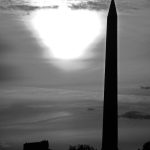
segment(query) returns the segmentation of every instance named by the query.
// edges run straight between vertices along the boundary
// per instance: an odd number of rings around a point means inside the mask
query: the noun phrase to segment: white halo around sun
[[[103,35],[104,31],[104,25],[102,17],[101,18],[99,14],[94,11],[82,10],[70,10],[69,8],[63,7],[62,8],[56,9],[45,9],[38,11],[34,13],[31,20],[31,24],[41,40],[43,44],[47,47],[43,54],[45,58],[53,58],[61,60],[74,60],[84,58],[88,48],[94,41],[97,37],[101,37]]]

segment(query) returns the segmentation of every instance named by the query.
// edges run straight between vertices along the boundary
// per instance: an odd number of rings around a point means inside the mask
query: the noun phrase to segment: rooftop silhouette
[[[26,143],[24,144],[23,149],[24,150],[52,150],[50,149],[49,149],[49,145],[48,141],[40,141],[40,142]]]

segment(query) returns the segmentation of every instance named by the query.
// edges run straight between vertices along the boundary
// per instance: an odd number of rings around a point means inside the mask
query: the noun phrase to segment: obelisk
[[[117,74],[117,14],[115,2],[116,1],[112,0],[110,6],[107,18],[107,27],[106,42],[105,71],[104,91],[104,97],[103,116],[103,124],[102,143],[102,150],[118,150],[118,97]]]

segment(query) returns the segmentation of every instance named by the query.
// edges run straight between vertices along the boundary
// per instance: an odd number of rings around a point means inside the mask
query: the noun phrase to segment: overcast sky
[[[11,85],[34,86],[47,86],[51,88],[56,86],[59,87],[71,87],[80,86],[91,87],[99,85],[103,82],[104,69],[105,35],[105,31],[103,37],[96,41],[90,48],[90,50],[93,55],[92,57],[85,59],[78,60],[74,62],[69,62],[66,70],[53,65],[54,59],[49,57],[49,60],[44,59],[43,56],[44,46],[39,43],[39,39],[35,37],[35,33],[30,31],[32,28],[28,16],[22,16],[22,20],[20,19],[20,15],[14,15],[5,14],[5,17],[2,12],[0,15],[1,21],[0,28],[1,42],[0,40],[1,52],[1,63],[0,67],[1,71],[0,80],[2,82],[2,86],[6,84]],[[150,79],[149,59],[150,55],[149,46],[149,39],[150,33],[149,28],[150,22],[148,5],[150,5],[148,1],[141,2],[136,0],[131,2],[122,1],[122,3],[118,1],[119,27],[118,29],[119,33],[118,43],[119,59],[119,80],[120,85],[149,85]],[[81,66],[84,64],[85,67],[78,68],[77,66]],[[106,19],[107,10],[103,17]],[[89,31],[92,30],[89,26]],[[102,23],[105,24],[104,20]]]
[[[55,142],[56,150],[62,146],[66,142],[76,144],[82,141],[96,146],[100,145],[102,117],[102,104],[99,102],[103,100],[103,89],[104,71],[105,49],[106,19],[109,6],[109,1],[72,1],[69,3],[70,11],[66,11],[65,5],[61,8],[51,9],[46,7],[61,6],[61,0],[56,3],[50,5],[48,1],[43,2],[34,0],[30,1],[0,0],[0,115],[0,148],[8,150],[12,149],[17,150],[16,141],[21,143],[20,148],[24,142],[28,141],[30,136],[30,141],[35,140],[40,140],[41,138],[53,139]],[[123,113],[130,110],[149,112],[149,99],[150,93],[148,89],[141,89],[140,86],[150,86],[150,25],[150,2],[147,0],[142,1],[138,0],[122,0],[116,1],[118,12],[118,50],[119,80],[119,101],[122,102],[118,113]],[[137,149],[144,141],[149,140],[149,120],[120,120],[119,131],[121,149]],[[78,46],[81,42],[86,49],[82,57],[72,60],[65,60],[57,59],[51,54],[51,50],[59,49],[59,44],[65,43],[64,49],[69,47],[69,42],[72,44],[71,38],[75,44],[71,47],[75,51],[76,46],[80,49]],[[89,106],[95,109],[93,111],[88,111]],[[65,9],[65,16],[60,12]],[[84,41],[89,40],[90,45]],[[129,139],[127,133],[131,135]],[[50,45],[53,41],[54,45]],[[62,137],[66,136],[66,140]],[[16,138],[14,141],[14,134]]]

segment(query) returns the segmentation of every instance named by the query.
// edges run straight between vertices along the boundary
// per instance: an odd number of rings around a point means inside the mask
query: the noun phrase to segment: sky
[[[37,141],[45,138],[52,142],[52,148],[59,150],[60,146],[66,149],[69,144],[77,144],[80,142],[90,144],[100,149],[101,145],[102,104],[103,100],[104,69],[106,32],[106,22],[109,5],[109,1],[60,1],[47,1],[34,0],[28,1],[0,0],[0,113],[0,149],[9,150],[21,150],[24,142]],[[150,53],[149,49],[150,37],[150,2],[147,0],[142,1],[138,0],[122,0],[116,2],[118,13],[118,44],[119,104],[119,116],[120,114],[119,125],[120,148],[124,150],[129,149],[136,149],[150,138],[149,128],[150,122],[148,118],[150,113],[149,108],[150,92],[149,88],[140,88],[150,86],[150,71],[149,67],[150,61]],[[128,112],[133,116],[129,119]]]
[[[59,10],[41,10],[30,12],[30,15],[26,15],[21,12],[15,15],[11,7],[10,13],[14,15],[5,12],[1,13],[1,24],[0,28],[1,36],[1,45],[2,49],[1,56],[1,67],[2,73],[0,77],[2,84],[23,85],[27,84],[27,86],[50,86],[48,87],[57,86],[69,86],[73,87],[79,85],[88,87],[99,85],[103,82],[105,47],[105,31],[107,11],[103,9],[99,6],[102,10],[98,12],[100,16],[98,16],[101,20],[98,22],[94,12],[82,12],[84,14],[77,18],[80,12],[67,11],[72,15],[65,17],[55,13]],[[119,52],[119,83],[123,86],[126,84],[136,86],[145,85],[149,86],[149,75],[150,73],[148,68],[149,64],[149,16],[148,1],[140,2],[141,1],[129,2],[122,1],[117,3],[119,14],[119,38],[118,42]],[[76,60],[70,61],[62,61],[54,57],[49,56],[49,50],[57,45],[56,41],[59,42],[61,47],[65,43],[66,47],[64,49],[69,48],[76,42],[78,46],[80,41],[84,44],[86,40],[90,41],[92,44],[87,46],[90,48],[85,52],[84,56]],[[79,34],[78,30],[82,30],[81,34],[89,32],[88,36],[92,36],[90,24],[88,27],[88,24],[91,17],[95,23],[91,24],[97,34],[100,30],[98,37],[94,42],[94,37],[88,39],[83,36],[84,40],[79,39],[75,36]],[[66,41],[62,41],[66,30],[76,37],[68,42],[70,34],[67,33]],[[43,17],[46,13],[52,18],[53,25],[50,30],[49,26],[52,22],[47,21],[47,17]],[[59,17],[63,17],[65,23],[61,24],[61,28],[64,28],[64,33],[58,24],[62,21],[58,21]],[[54,39],[53,45],[48,45],[50,38]],[[47,29],[50,35],[48,38],[46,34]],[[77,20],[81,22],[80,24],[76,25]],[[2,33],[6,27],[7,32]],[[13,9],[20,9],[18,11],[23,7],[19,7]],[[74,46],[74,50],[80,47]],[[53,12],[51,16],[48,11]],[[62,50],[57,46],[58,51]],[[100,23],[102,27],[97,27]],[[84,17],[85,22],[81,21]],[[52,16],[58,17],[58,19],[56,19]],[[61,35],[61,38],[57,38]],[[62,53],[58,54],[62,56]],[[30,8],[33,4],[31,3]],[[71,21],[66,21],[72,19]],[[5,13],[5,16],[2,14]],[[95,20],[92,18],[95,17]],[[63,11],[63,9],[59,12]]]

